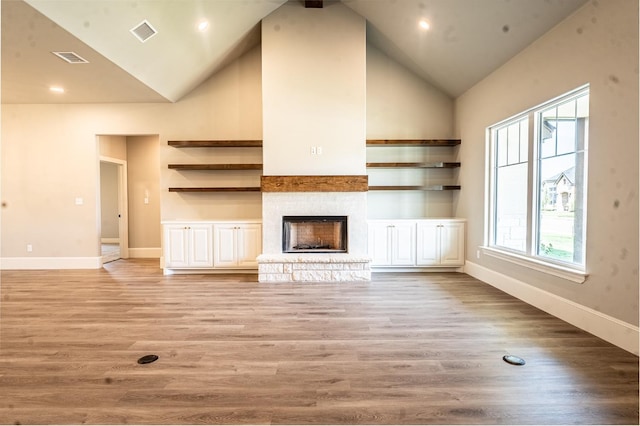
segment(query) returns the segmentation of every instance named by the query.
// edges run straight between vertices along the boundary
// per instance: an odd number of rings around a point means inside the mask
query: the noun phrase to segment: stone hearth
[[[345,254],[300,254],[262,255],[258,258],[259,264],[259,282],[333,282],[356,281],[367,281],[371,280],[370,257],[361,257]]]

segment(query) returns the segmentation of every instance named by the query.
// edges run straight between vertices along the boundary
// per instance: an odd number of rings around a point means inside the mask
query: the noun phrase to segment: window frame
[[[587,269],[587,249],[586,245],[588,174],[588,122],[585,131],[587,132],[586,143],[583,149],[583,166],[584,170],[582,235],[583,241],[583,264],[562,261],[539,255],[538,250],[540,227],[542,181],[540,183],[541,151],[540,145],[541,121],[539,117],[544,111],[572,100],[576,100],[585,95],[590,95],[590,86],[586,84],[571,91],[506,119],[489,126],[486,130],[485,187],[485,229],[483,254],[578,283],[583,283],[588,276]],[[526,233],[525,252],[508,247],[497,245],[497,212],[498,186],[497,171],[500,166],[497,156],[497,144],[494,136],[498,131],[524,119],[528,120],[527,129],[527,158]],[[578,155],[577,146],[574,154]]]

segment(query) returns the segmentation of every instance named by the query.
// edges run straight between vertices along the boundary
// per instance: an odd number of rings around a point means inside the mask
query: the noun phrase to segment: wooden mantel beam
[[[305,0],[305,8],[323,8],[323,0]]]
[[[263,175],[261,178],[261,192],[368,192],[368,175],[329,175],[293,176],[281,176]]]

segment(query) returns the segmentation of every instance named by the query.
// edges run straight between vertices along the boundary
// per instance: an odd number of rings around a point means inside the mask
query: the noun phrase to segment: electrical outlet
[[[480,250],[477,250],[476,253],[476,258],[479,259],[481,254]]]
[[[31,252],[33,251],[33,247],[32,244],[27,244],[26,246],[26,250],[27,252]]]
[[[323,146],[320,146],[316,147],[316,154],[318,155],[322,155],[323,148],[321,147]]]

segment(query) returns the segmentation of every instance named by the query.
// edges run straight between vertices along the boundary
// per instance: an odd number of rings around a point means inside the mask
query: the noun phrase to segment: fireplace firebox
[[[282,241],[283,253],[347,253],[347,216],[283,216]]]

